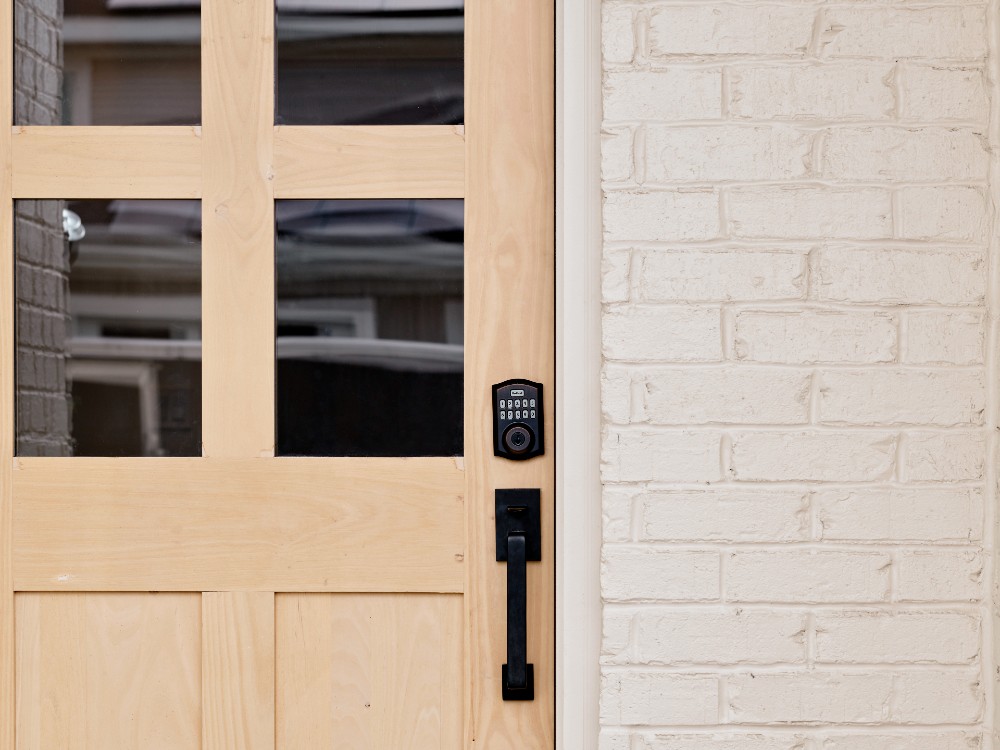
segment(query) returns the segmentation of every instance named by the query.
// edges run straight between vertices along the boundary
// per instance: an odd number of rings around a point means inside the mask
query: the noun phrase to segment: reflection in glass
[[[200,123],[200,0],[15,0],[15,123],[23,125],[169,125]]]
[[[201,456],[201,399],[200,202],[139,200],[89,201],[20,200],[15,203],[17,326],[17,455],[112,456]]]
[[[463,0],[277,0],[277,80],[276,119],[278,123],[310,125],[331,124],[460,124],[463,120]]]
[[[375,456],[461,455],[463,443],[463,202],[459,200],[345,200],[277,202],[277,450],[280,455]]]

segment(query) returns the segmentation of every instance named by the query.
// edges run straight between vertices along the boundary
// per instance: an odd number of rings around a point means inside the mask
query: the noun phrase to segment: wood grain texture
[[[201,197],[202,141],[199,127],[114,127],[21,126],[13,128],[11,141],[14,198],[84,199],[89,198],[163,198],[192,199]]]
[[[275,195],[279,198],[461,198],[465,191],[464,168],[465,151],[463,126],[366,126],[300,127],[283,126],[275,128]]]
[[[0,479],[0,750],[15,750],[15,612],[12,556],[13,500],[11,475],[15,443],[15,343],[14,338],[15,314],[13,226],[12,174],[10,136],[13,124],[13,97],[11,89],[13,78],[13,0],[1,0],[0,5],[0,48],[6,52],[0,56],[0,80],[5,82],[5,95],[0,97],[0,302],[0,405]]]
[[[137,459],[25,458],[16,460],[14,537],[15,583],[18,590],[126,590],[415,591],[462,592],[464,583],[463,476],[454,459]]]
[[[468,503],[467,630],[469,641],[469,723],[465,745],[500,750],[537,750],[554,747],[554,399],[551,387],[545,392],[546,456],[522,463],[494,458],[490,441],[491,406],[487,397],[490,384],[518,376],[554,385],[554,0],[470,0],[466,4],[466,283],[465,290],[467,331],[465,440]],[[528,657],[535,666],[536,701],[504,704],[501,699],[501,666],[506,660],[505,567],[495,561],[494,487],[538,487],[542,490],[543,544],[542,562],[528,564]]]
[[[197,594],[19,593],[17,599],[17,750],[133,750],[137,748],[168,748],[179,750],[199,750],[201,726],[201,695],[200,598]]]
[[[272,171],[274,56],[272,3],[249,0],[206,0],[202,4],[202,100],[204,148],[203,255],[203,455],[242,458],[274,455],[274,287],[275,281]]]
[[[462,746],[463,700],[462,597],[450,595],[356,594],[284,594],[277,596],[277,746],[279,750],[309,750],[338,747],[354,750],[459,750]]]
[[[201,750],[275,750],[274,702],[275,690],[275,623],[274,594],[270,592],[206,592],[202,598],[203,620],[202,634],[203,662],[202,692],[204,719]]]

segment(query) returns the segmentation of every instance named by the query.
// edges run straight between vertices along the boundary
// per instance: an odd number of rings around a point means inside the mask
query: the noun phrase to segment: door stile
[[[274,129],[274,0],[206,0],[202,3],[203,263],[203,452],[206,457],[273,457],[275,440],[274,243],[274,202],[272,172]]]
[[[0,15],[0,80],[8,82],[0,88],[7,94],[0,97],[0,259],[0,298],[2,305],[0,312],[0,750],[15,750],[15,648],[12,552],[12,532],[13,502],[12,479],[15,434],[14,353],[14,278],[13,211],[11,165],[11,141],[13,125],[13,0],[3,0]]]
[[[546,393],[546,455],[527,461],[507,461],[493,457],[490,385],[511,378],[525,378],[554,386],[554,6],[552,0],[466,0],[466,324],[465,459],[467,475],[467,563],[466,607],[468,690],[465,746],[504,750],[540,750],[554,747],[554,433],[553,390]],[[541,488],[543,560],[528,564],[528,661],[535,666],[535,701],[513,702],[501,701],[501,666],[506,660],[506,569],[496,561],[494,490],[498,488]]]

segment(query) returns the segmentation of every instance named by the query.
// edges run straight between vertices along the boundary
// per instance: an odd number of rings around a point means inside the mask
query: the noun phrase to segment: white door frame
[[[556,737],[559,750],[594,750],[598,747],[601,623],[600,560],[602,529],[600,468],[601,268],[602,237],[600,172],[601,72],[601,0],[557,0],[556,75],[557,126],[556,131],[557,220],[556,225],[556,418],[557,422],[556,481],[558,499],[556,521],[557,628],[556,677]]]

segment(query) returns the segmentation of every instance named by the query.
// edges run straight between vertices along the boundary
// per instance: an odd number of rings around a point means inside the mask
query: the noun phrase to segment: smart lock
[[[543,400],[543,389],[542,384],[527,380],[508,380],[493,386],[493,435],[495,455],[512,460],[525,460],[544,454]]]

